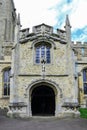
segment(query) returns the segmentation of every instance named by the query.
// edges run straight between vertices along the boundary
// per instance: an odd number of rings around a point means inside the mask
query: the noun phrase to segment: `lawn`
[[[81,115],[79,115],[83,118],[87,118],[87,108],[80,108],[79,110]]]

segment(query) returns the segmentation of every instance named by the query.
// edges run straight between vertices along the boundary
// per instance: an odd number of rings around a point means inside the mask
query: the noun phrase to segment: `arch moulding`
[[[34,40],[31,46],[32,49],[35,45],[36,44],[41,42],[45,42],[51,44],[52,45],[54,49],[56,49],[56,45],[53,40],[50,40],[46,38],[47,39],[42,39],[44,38],[40,39]]]
[[[33,90],[35,87],[38,87],[38,85],[46,85],[52,88],[53,88],[54,91],[57,96],[58,91],[60,95],[61,98],[62,96],[62,90],[57,83],[51,80],[44,79],[40,79],[38,80],[33,81],[31,84],[30,83],[26,89],[26,91],[30,92],[31,94]]]

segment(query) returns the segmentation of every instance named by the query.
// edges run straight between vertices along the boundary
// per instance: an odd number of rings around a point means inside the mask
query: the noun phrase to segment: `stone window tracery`
[[[3,95],[5,96],[9,96],[10,94],[10,76],[11,68],[6,68],[3,72]]]
[[[51,46],[47,44],[38,44],[40,45],[36,45],[35,48],[35,63],[39,64],[40,62],[41,64],[41,59],[44,58],[47,64],[50,64],[51,62]]]
[[[87,69],[84,69],[83,72],[83,82],[84,90],[84,94],[87,94]]]

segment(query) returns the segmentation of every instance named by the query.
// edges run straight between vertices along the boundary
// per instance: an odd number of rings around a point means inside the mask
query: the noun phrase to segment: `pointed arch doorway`
[[[50,87],[45,85],[41,85],[36,87],[35,87],[32,92],[31,97],[31,104],[32,116],[35,116],[33,115],[38,116],[51,116],[55,115],[55,95],[54,90]]]

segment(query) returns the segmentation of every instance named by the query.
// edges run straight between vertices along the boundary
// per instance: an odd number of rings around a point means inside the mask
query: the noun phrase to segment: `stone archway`
[[[34,92],[34,98],[35,96],[35,92],[33,91],[37,91],[36,88],[40,89],[38,88],[41,87],[46,86],[49,90],[48,89],[49,93],[51,91],[54,93],[55,97],[54,101],[55,99],[55,104],[54,102],[55,105],[54,106],[55,112],[54,112],[50,114],[48,112],[48,115],[52,115],[57,116],[57,115],[59,111],[57,110],[60,110],[60,106],[61,106],[60,102],[59,102],[62,97],[62,90],[57,83],[51,80],[44,79],[41,79],[33,81],[31,84],[30,83],[26,89],[27,95],[28,96],[27,100],[28,98],[27,102],[28,106],[27,109],[27,113],[31,118],[33,114],[34,115],[33,113],[32,115],[32,107],[33,103],[32,105],[32,100],[35,100],[33,99],[32,98]]]
[[[32,115],[43,116],[48,116],[55,115],[55,95],[54,90],[50,87],[46,85],[40,85],[36,87],[35,87],[32,92],[31,97],[31,105]]]

